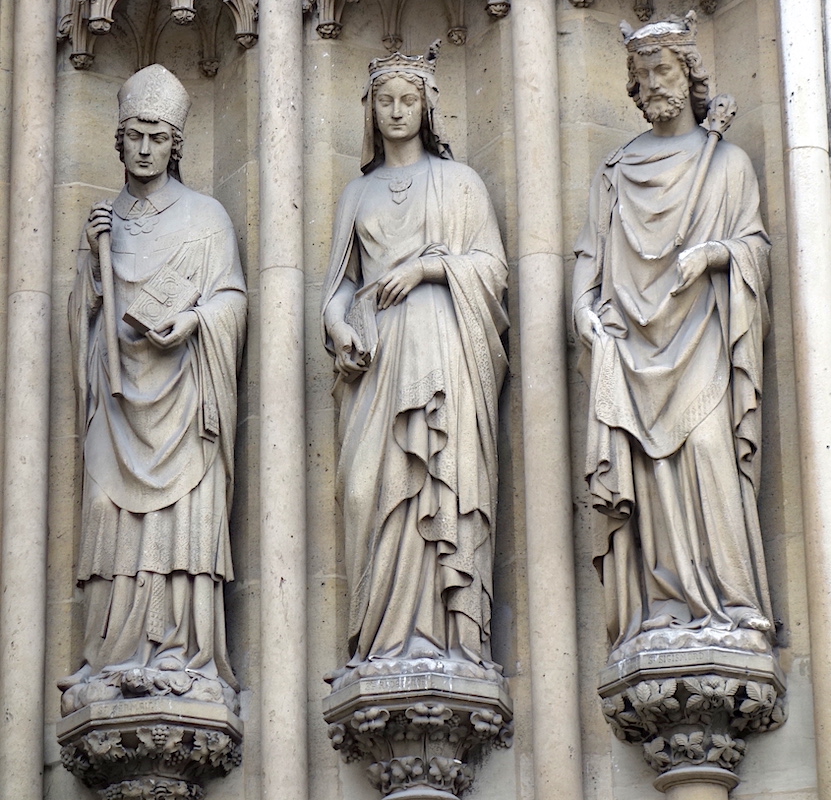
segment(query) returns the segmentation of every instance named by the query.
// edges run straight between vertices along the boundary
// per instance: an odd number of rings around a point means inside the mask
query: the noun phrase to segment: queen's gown
[[[338,380],[340,458],[337,473],[337,491],[343,514],[350,599],[349,640],[351,665],[378,658],[410,658],[423,655],[488,663],[497,490],[497,400],[508,362],[500,337],[508,325],[502,303],[507,269],[497,222],[483,182],[469,167],[426,154],[415,166],[378,169],[349,183],[338,206],[331,261],[324,290],[323,313],[342,284],[357,290],[374,311],[374,282],[394,267],[416,257],[442,261],[446,283],[421,283],[399,304],[373,314],[379,340],[369,369],[353,382]]]

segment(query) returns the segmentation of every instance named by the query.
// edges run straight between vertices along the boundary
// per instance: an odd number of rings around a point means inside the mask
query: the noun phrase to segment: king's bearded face
[[[663,47],[651,52],[647,51],[634,53],[634,74],[639,84],[639,99],[645,116],[650,123],[669,121],[678,115],[689,100],[690,88],[688,75],[680,59],[672,50]]]

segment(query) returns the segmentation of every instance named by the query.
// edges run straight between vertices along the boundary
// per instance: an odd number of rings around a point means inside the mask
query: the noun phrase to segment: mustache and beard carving
[[[689,100],[690,90],[688,86],[676,92],[670,89],[660,89],[651,93],[643,99],[643,113],[649,123],[668,121],[676,117],[681,111]]]

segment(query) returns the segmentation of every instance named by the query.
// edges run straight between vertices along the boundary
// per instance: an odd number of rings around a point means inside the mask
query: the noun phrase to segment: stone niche
[[[149,55],[176,74],[187,89],[193,103],[184,131],[183,183],[220,201],[233,221],[250,294],[256,292],[256,239],[248,222],[257,216],[256,109],[257,48],[247,49],[235,37],[234,10],[219,0],[195,2],[196,18],[190,27],[174,23],[155,2],[113,3],[111,30],[95,39],[94,57],[80,69],[70,59],[76,45],[70,40],[59,46],[56,139],[56,191],[62,212],[55,217],[55,240],[53,390],[57,399],[53,410],[54,464],[79,464],[73,418],[74,397],[65,311],[75,269],[74,264],[80,233],[92,203],[119,194],[125,171],[113,146],[117,122],[117,90]],[[257,691],[259,675],[257,530],[256,463],[259,441],[249,421],[258,402],[250,357],[246,357],[239,380],[235,500],[230,522],[232,555],[237,579],[225,588],[228,647],[235,674],[242,686],[242,713],[239,699],[219,696],[183,697],[185,673],[177,673],[171,685],[161,688],[156,677],[136,676],[135,685],[64,708],[62,718],[57,690],[47,694],[47,720],[57,733],[46,774],[55,796],[74,798],[91,796],[85,785],[107,800],[124,797],[199,798],[206,793],[217,800],[254,796],[244,785],[258,772],[255,758],[242,765],[244,722],[249,723],[250,694]],[[47,667],[52,682],[76,669],[80,664],[84,614],[73,574],[78,536],[78,500],[82,493],[80,469],[55,469],[51,476],[51,596],[58,611],[51,617]],[[137,31],[147,31],[151,13],[164,12],[167,23],[156,28],[152,54],[146,53]],[[202,23],[214,24],[216,50],[205,50]],[[249,332],[258,335],[256,303],[252,303]],[[204,58],[216,56],[218,69],[205,71]],[[244,732],[257,736],[256,725]]]
[[[324,714],[310,714],[310,741],[318,768],[310,772],[309,797],[324,798],[388,797],[397,800],[452,800],[457,797],[518,798],[516,776],[519,765],[529,754],[529,739],[513,742],[514,719],[529,719],[529,674],[517,672],[523,652],[524,587],[521,583],[525,533],[512,501],[523,469],[511,446],[518,431],[518,407],[510,377],[499,402],[499,506],[494,561],[493,660],[505,666],[504,673],[434,654],[369,660],[347,671],[340,669],[347,660],[345,628],[349,610],[344,563],[344,534],[339,524],[332,477],[337,459],[336,415],[332,398],[332,359],[321,345],[317,334],[319,300],[332,240],[333,216],[343,187],[359,174],[364,112],[360,101],[370,59],[385,56],[383,39],[387,29],[376,4],[362,3],[345,6],[342,31],[336,40],[321,38],[315,28],[322,14],[322,3],[307,17],[305,116],[322,122],[305,127],[306,153],[322,154],[305,163],[307,236],[316,257],[307,261],[307,326],[316,326],[307,343],[307,414],[309,446],[317,455],[309,482],[309,558],[312,565],[308,639],[310,689],[315,706],[319,699]],[[455,158],[476,170],[489,191],[510,263],[516,251],[516,195],[513,142],[513,84],[510,69],[510,14],[501,20],[484,11],[483,4],[466,3],[467,42],[460,47],[446,37],[449,20],[446,6],[439,0],[408,4],[401,22],[401,52],[423,54],[434,39],[443,38],[436,74],[441,110]],[[511,365],[518,365],[516,316],[511,308],[514,325],[507,336]],[[515,302],[517,274],[509,272],[508,303]],[[332,764],[330,745],[341,755]]]

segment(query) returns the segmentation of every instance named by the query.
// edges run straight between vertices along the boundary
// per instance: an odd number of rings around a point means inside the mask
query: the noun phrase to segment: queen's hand
[[[335,352],[335,370],[347,381],[353,380],[368,369],[370,359],[357,332],[347,323],[343,320],[339,320],[327,329],[332,339]]]
[[[378,285],[378,309],[385,309],[393,305],[397,305],[406,298],[409,293],[425,279],[425,267],[422,259],[418,258],[396,267],[377,281]]]

